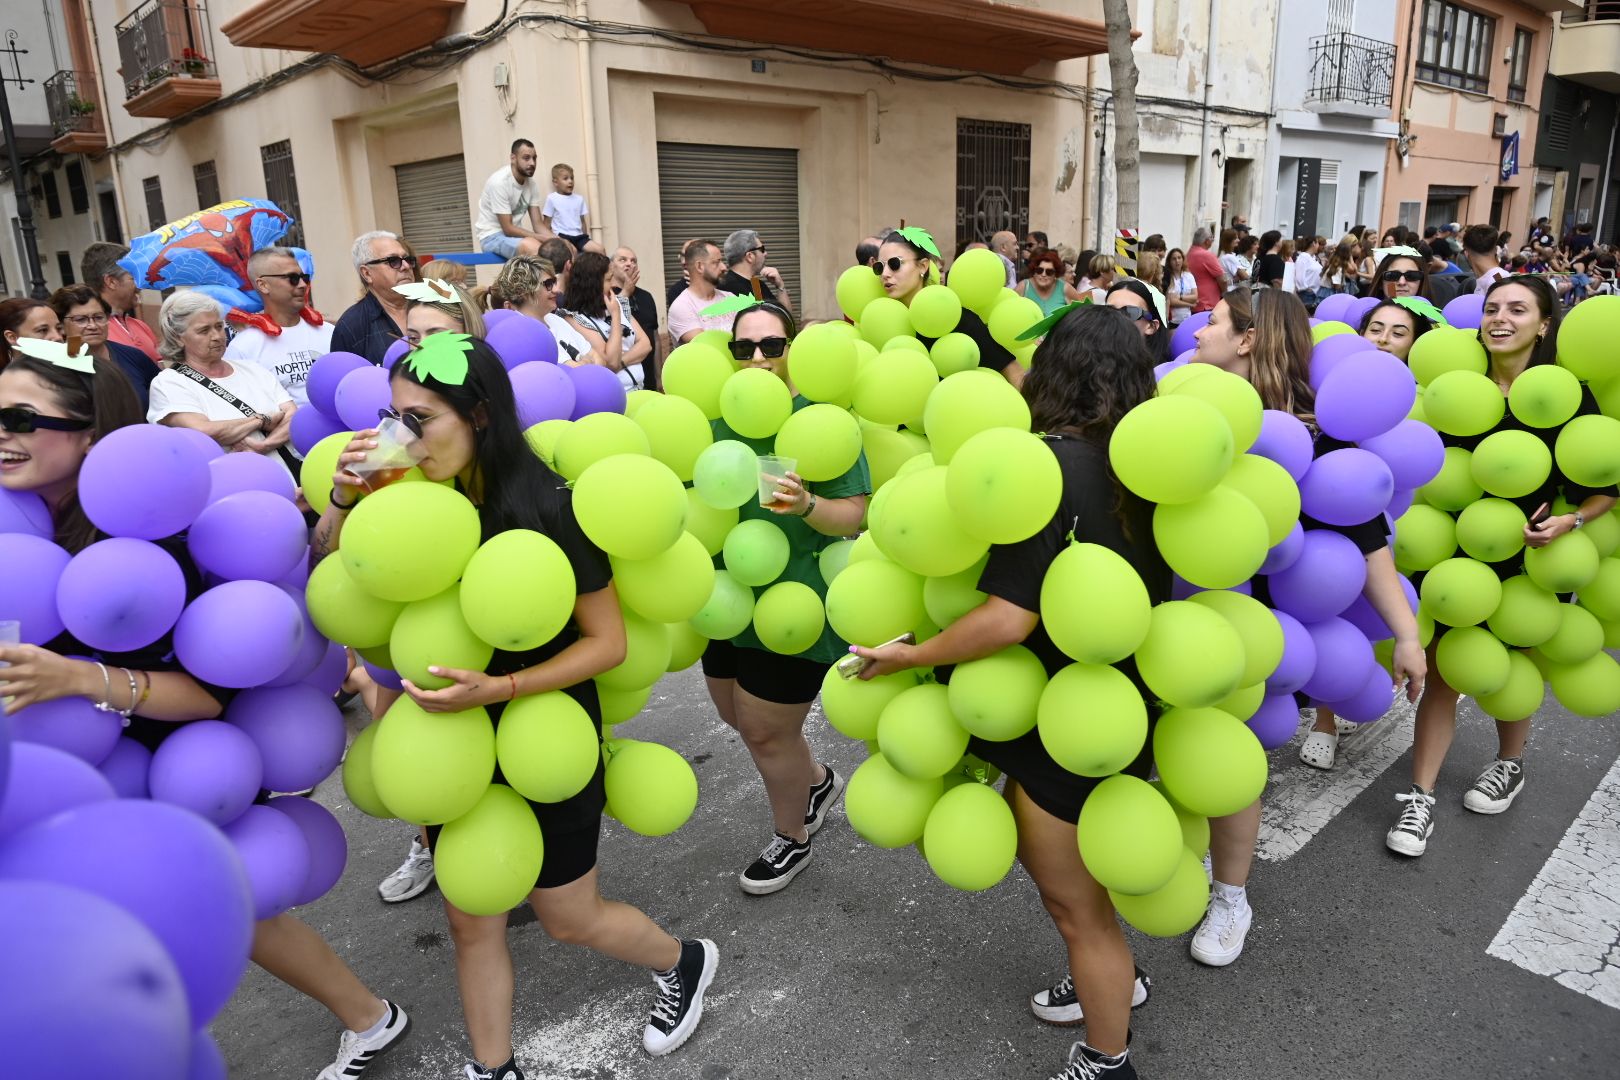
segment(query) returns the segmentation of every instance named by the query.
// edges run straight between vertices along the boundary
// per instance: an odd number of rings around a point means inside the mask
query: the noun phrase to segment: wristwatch
[[[1578,509],[1573,512],[1574,521],[1573,530],[1578,530],[1584,525],[1584,517],[1581,511]]]

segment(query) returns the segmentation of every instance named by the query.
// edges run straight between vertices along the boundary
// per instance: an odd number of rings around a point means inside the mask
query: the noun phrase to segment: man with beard
[[[292,250],[282,247],[267,247],[253,253],[248,264],[249,282],[264,300],[264,311],[256,314],[233,309],[227,319],[235,333],[225,352],[225,360],[254,363],[272,373],[300,407],[308,404],[307,383],[310,368],[316,359],[330,351],[333,326],[308,305],[312,277],[304,273]]]
[[[701,240],[691,244],[683,259],[688,286],[669,306],[669,330],[672,341],[677,345],[690,341],[706,329],[730,331],[734,315],[703,316],[701,312],[719,300],[735,295],[720,290],[718,286],[726,268],[720,247],[711,241]]]
[[[496,171],[485,184],[479,202],[475,231],[481,251],[508,259],[517,254],[534,255],[539,253],[541,242],[551,235],[542,222],[543,196],[534,180],[538,158],[534,143],[520,138],[512,144],[509,165]],[[529,227],[525,228],[518,222],[526,222]]]

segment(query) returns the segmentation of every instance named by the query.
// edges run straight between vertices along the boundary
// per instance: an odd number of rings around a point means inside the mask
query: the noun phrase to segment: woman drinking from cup
[[[129,380],[144,410],[148,403],[150,385],[159,372],[157,365],[142,351],[132,346],[112,342],[108,339],[110,308],[95,290],[86,285],[69,285],[58,290],[51,296],[51,306],[58,316],[67,335],[79,338],[91,356],[115,362]]]
[[[909,306],[918,293],[927,285],[940,283],[940,257],[937,246],[928,231],[916,227],[908,227],[888,233],[880,247],[878,260],[872,268],[880,278],[886,295]],[[1000,372],[1014,387],[1021,386],[1025,370],[1011,352],[995,341],[983,319],[965,306],[955,331],[971,337],[979,348],[979,366]],[[937,339],[918,335],[918,340],[931,349]]]

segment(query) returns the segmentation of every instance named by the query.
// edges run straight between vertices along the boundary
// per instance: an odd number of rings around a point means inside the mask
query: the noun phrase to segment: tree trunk
[[[1138,228],[1140,224],[1140,189],[1139,172],[1140,138],[1136,93],[1139,72],[1132,53],[1131,22],[1128,0],[1103,0],[1107,36],[1115,121],[1115,158],[1117,209],[1116,228]]]

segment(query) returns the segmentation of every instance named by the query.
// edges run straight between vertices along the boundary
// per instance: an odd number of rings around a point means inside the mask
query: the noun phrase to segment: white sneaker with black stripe
[[[822,783],[812,788],[809,795],[805,821],[807,832],[811,837],[821,828],[830,809],[837,801],[844,789],[845,783],[844,779],[836,774],[832,766],[823,764],[826,774]]]
[[[355,1080],[381,1054],[392,1048],[409,1032],[410,1020],[405,1011],[391,1002],[385,1000],[386,1022],[371,1035],[346,1029],[342,1034],[337,1058],[334,1063],[322,1070],[316,1080]]]
[[[1428,841],[1434,830],[1433,809],[1436,801],[1433,795],[1414,783],[1409,792],[1394,796],[1403,806],[1397,821],[1386,834],[1386,846],[1394,852],[1414,858],[1422,856],[1426,850]]]
[[[1072,975],[1067,974],[1055,985],[1032,994],[1029,1000],[1032,1013],[1043,1022],[1057,1026],[1074,1026],[1084,1023],[1083,1012],[1078,1000]],[[1135,974],[1131,1004],[1132,1009],[1139,1008],[1148,1001],[1151,991],[1151,979],[1137,967]]]

